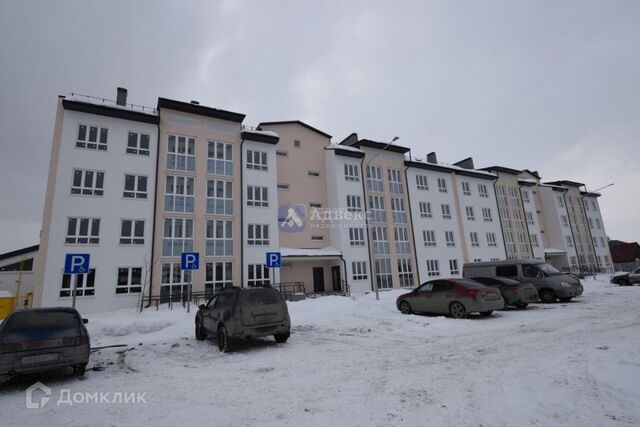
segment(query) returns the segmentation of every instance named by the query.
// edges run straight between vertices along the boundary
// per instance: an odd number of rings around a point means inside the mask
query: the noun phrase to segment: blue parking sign
[[[266,255],[266,267],[269,268],[280,268],[281,266],[281,253],[279,252],[267,252]]]
[[[199,270],[199,252],[183,252],[181,255],[181,270]]]
[[[65,260],[64,273],[67,274],[83,274],[88,273],[89,269],[90,254],[66,254]]]

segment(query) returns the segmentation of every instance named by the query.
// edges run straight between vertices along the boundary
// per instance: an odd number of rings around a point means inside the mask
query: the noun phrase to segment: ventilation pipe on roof
[[[462,168],[469,169],[474,169],[474,165],[472,157],[468,157],[468,158],[462,160],[456,163],[453,164],[456,166],[458,166]]]
[[[427,162],[435,164],[437,164],[437,157],[435,152],[429,152],[431,153],[427,154]]]
[[[120,106],[126,106],[127,100],[127,90],[126,88],[118,87],[117,90],[116,104]]]

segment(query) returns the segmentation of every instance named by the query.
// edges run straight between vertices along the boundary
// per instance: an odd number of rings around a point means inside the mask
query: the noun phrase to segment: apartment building
[[[613,269],[612,257],[610,251],[607,237],[598,201],[598,197],[602,196],[598,193],[583,191],[581,193],[585,212],[593,244],[598,269],[607,271]]]
[[[36,286],[34,290],[34,306],[71,306],[72,288],[77,287],[77,306],[80,311],[97,312],[136,306],[147,281],[152,257],[152,238],[154,222],[155,176],[158,133],[158,117],[153,108],[140,108],[127,103],[127,91],[119,88],[116,100],[112,102],[77,96],[58,98],[38,258],[36,262]],[[65,253],[90,253],[90,268],[85,274],[73,275],[64,274]]]

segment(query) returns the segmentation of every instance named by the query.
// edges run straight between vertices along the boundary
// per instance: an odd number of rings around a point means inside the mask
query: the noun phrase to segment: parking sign
[[[281,266],[281,253],[279,252],[267,252],[266,255],[266,267],[269,268],[280,268]]]
[[[66,254],[65,260],[64,273],[67,274],[83,274],[88,273],[89,269],[90,254]]]
[[[181,255],[181,270],[199,270],[199,252],[183,252]]]

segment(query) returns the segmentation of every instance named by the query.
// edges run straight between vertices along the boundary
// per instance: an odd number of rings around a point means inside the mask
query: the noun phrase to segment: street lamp
[[[595,190],[590,191],[593,192],[594,192],[594,193],[601,190],[609,187],[615,185],[615,183],[611,183],[607,185],[606,185]]]

